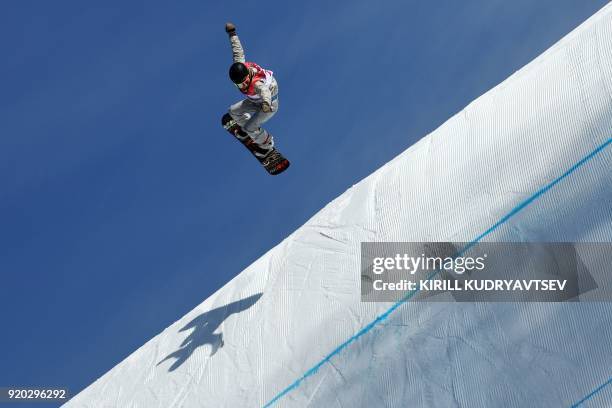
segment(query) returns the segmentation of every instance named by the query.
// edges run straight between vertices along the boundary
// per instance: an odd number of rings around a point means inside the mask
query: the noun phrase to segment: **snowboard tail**
[[[272,175],[280,174],[288,168],[291,163],[275,148],[269,150],[261,148],[253,139],[246,134],[234,119],[227,113],[222,116],[222,124],[225,129],[250,151],[253,155],[262,165],[267,172]]]

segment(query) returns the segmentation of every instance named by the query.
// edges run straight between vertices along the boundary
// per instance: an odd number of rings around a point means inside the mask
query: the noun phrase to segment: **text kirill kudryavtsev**
[[[567,280],[543,279],[519,280],[508,279],[508,280],[501,279],[489,280],[484,279],[474,280],[432,280],[424,279],[416,281],[412,281],[403,279],[397,282],[385,282],[382,280],[375,280],[373,283],[374,290],[381,291],[412,291],[416,290],[423,291],[528,291],[532,290],[543,291],[563,291],[567,283]]]

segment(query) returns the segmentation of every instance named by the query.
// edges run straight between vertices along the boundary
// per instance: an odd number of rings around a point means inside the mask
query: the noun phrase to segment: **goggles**
[[[234,84],[240,89],[241,90],[247,89],[250,84],[252,79],[252,77],[250,71],[249,73],[245,78],[243,82]]]

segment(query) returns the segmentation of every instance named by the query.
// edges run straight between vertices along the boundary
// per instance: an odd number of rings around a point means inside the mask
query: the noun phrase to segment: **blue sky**
[[[108,2],[101,6],[82,2],[15,2],[3,5],[0,15],[0,280],[0,386],[57,384],[79,391],[195,306],[305,222],[331,200],[414,143],[473,100],[537,56],[607,2],[590,0],[387,2],[356,0],[339,2],[155,2]],[[292,167],[283,175],[271,177],[219,126],[222,113],[241,96],[226,77],[232,54],[223,27],[226,20],[236,23],[248,58],[275,72],[280,88],[280,111],[268,124],[279,148],[292,160]]]

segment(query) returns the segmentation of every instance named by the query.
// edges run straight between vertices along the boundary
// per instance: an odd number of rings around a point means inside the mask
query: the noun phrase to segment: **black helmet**
[[[240,62],[235,62],[230,66],[229,73],[230,79],[236,84],[242,83],[249,74],[249,70],[245,64]]]

